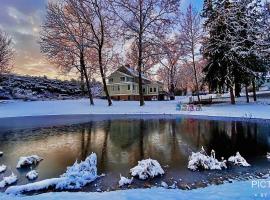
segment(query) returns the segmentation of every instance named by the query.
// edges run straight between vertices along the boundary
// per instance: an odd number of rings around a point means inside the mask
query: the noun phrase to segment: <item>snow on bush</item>
[[[73,166],[67,168],[67,171],[60,177],[64,178],[61,182],[60,180],[56,186],[57,189],[79,189],[86,185],[87,184],[94,181],[97,177],[97,166],[96,168],[97,162],[97,157],[95,153],[93,153],[88,157],[87,156],[86,160],[79,163],[76,161]]]
[[[24,157],[20,157],[19,162],[18,160],[17,168],[26,167],[24,166],[35,165],[39,163],[39,162],[43,160],[44,159],[36,155],[32,155],[30,156]]]
[[[2,172],[6,171],[7,167],[5,165],[1,165],[0,168],[0,173],[4,173]]]
[[[35,191],[47,189],[51,187],[62,190],[67,189],[79,189],[89,183],[93,181],[97,178],[97,170],[96,166],[97,162],[97,157],[95,153],[92,153],[91,155],[86,158],[86,160],[79,163],[76,161],[73,166],[67,168],[67,171],[63,175],[58,178],[47,179],[39,182],[31,183],[24,185],[9,187],[4,193],[17,195],[22,193],[25,192]]]
[[[240,154],[238,151],[235,156],[233,156],[229,157],[228,161],[233,163],[235,165],[247,167],[251,165],[248,163],[247,162]]]
[[[121,175],[120,174],[119,186],[121,187],[125,185],[130,185],[133,181],[133,176],[131,179],[124,177]]]
[[[14,183],[18,180],[17,176],[12,173],[10,176],[6,177],[5,176],[1,182],[0,180],[0,188],[2,188],[6,186],[6,185],[10,185]]]
[[[150,177],[151,178],[155,177],[159,175],[163,175],[164,173],[164,171],[158,162],[158,161],[150,159],[146,159],[146,160],[139,161],[137,166],[133,167],[135,168],[130,169],[130,172],[132,176],[138,176],[140,180],[141,179],[144,180]]]
[[[203,147],[202,147],[201,151],[196,153],[192,152],[192,154],[189,158],[188,167],[188,169],[195,171],[200,169],[207,170],[221,170],[225,168],[225,169],[227,168],[226,164],[226,160],[222,160],[220,163],[215,157],[215,152],[213,149],[211,152],[211,156],[208,156],[205,151]]]
[[[38,172],[36,170],[32,170],[26,174],[26,176],[29,180],[33,180],[37,178],[38,176]]]

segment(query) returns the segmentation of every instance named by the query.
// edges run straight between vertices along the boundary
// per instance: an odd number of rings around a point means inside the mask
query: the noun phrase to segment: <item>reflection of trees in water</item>
[[[86,158],[89,154],[89,150],[91,142],[92,129],[93,123],[94,122],[89,122],[89,123],[82,127],[81,132],[82,135],[81,140],[81,159],[83,160],[87,159]]]
[[[107,149],[108,139],[111,127],[111,121],[109,120],[106,124],[105,128],[104,129],[105,135],[103,144],[101,153],[100,166],[101,169],[105,169],[105,166],[107,158]]]
[[[227,157],[234,154],[238,151],[245,156],[249,156],[264,155],[267,150],[267,144],[259,143],[258,138],[258,127],[256,123],[251,123],[231,121],[232,122],[214,122],[209,131],[211,136],[207,148],[209,152],[212,148],[216,150],[216,156],[223,156]],[[265,135],[262,131],[260,135]]]

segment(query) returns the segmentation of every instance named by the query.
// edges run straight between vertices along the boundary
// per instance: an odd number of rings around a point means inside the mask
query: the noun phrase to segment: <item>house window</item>
[[[120,91],[120,86],[118,86],[118,91]]]
[[[153,89],[152,91],[152,86],[150,89],[150,93],[152,93]]]
[[[157,92],[156,87],[154,88],[154,92]]]
[[[127,78],[127,82],[134,82],[134,78],[128,77]]]
[[[136,88],[134,84],[133,86],[133,90],[136,90]]]
[[[120,77],[120,81],[123,82],[125,82],[126,78],[125,80],[125,77]]]
[[[128,86],[128,90],[132,89],[131,88],[129,84]]]
[[[113,78],[109,78],[109,83],[113,83]]]
[[[146,89],[144,87],[143,89],[143,93],[146,93]]]

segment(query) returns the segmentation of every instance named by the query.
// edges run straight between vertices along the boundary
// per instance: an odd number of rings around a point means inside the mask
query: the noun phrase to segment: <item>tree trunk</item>
[[[251,102],[249,100],[248,88],[248,84],[245,84],[246,98],[247,103]]]
[[[98,54],[99,54],[99,66],[102,79],[102,81],[104,89],[105,94],[108,102],[108,106],[112,106],[112,101],[108,91],[106,80],[103,68],[102,56],[102,52],[100,47]]]
[[[195,61],[195,53],[193,48],[192,50],[192,57],[193,67],[195,80],[196,86],[196,92],[198,100],[199,104],[200,102],[200,100],[199,87],[197,75],[197,73]]]
[[[81,78],[80,82],[82,94],[84,97],[85,93],[85,88],[84,77],[84,73],[82,68],[81,67],[80,74],[80,80]]]
[[[83,53],[81,53],[80,58],[80,62],[81,68],[83,71],[84,77],[85,79],[88,92],[89,100],[90,98],[90,105],[94,105],[93,97],[92,94],[90,84],[88,77],[88,76],[85,64],[84,57]]]
[[[142,16],[142,3],[140,0],[140,29],[139,33],[138,48],[138,65],[139,81],[139,92],[140,106],[144,106],[145,102],[144,104],[144,98],[142,82],[142,68],[143,60],[142,62],[143,57],[142,57],[143,52],[142,43],[142,25],[143,21]]]
[[[234,106],[235,102],[234,89],[233,88],[230,84],[229,86],[230,94],[231,104],[233,104]]]
[[[235,96],[237,97],[241,97],[241,93],[240,95],[241,91],[241,84],[237,81],[235,84]]]
[[[170,86],[170,100],[175,100],[175,87],[173,83],[171,83]]]
[[[252,80],[253,97],[255,102],[257,101],[256,87],[255,78]]]

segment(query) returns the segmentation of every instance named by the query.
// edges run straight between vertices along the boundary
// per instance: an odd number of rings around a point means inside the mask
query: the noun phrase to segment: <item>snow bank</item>
[[[188,168],[189,169],[193,171],[200,170],[198,169],[211,170],[220,170],[225,169],[227,168],[226,164],[226,160],[222,160],[220,163],[215,157],[215,153],[213,149],[211,152],[211,156],[208,156],[205,151],[203,147],[202,147],[201,151],[196,153],[192,152],[192,155],[189,157]]]
[[[128,185],[132,184],[133,180],[133,176],[131,179],[124,177],[120,175],[119,186],[120,187],[125,186],[123,185]]]
[[[0,183],[0,188],[2,188],[6,186],[6,185],[10,185],[14,183],[18,180],[17,176],[12,173],[10,176],[6,177],[4,177],[2,181]]]
[[[235,165],[247,167],[251,165],[248,163],[247,162],[240,154],[238,151],[235,156],[231,156],[228,160],[228,161],[233,163]]]
[[[26,176],[29,180],[33,180],[37,178],[38,176],[38,172],[36,170],[32,170],[26,174]]]
[[[66,173],[65,173],[58,178],[47,179],[42,181],[37,182],[19,186],[14,186],[7,188],[6,192],[4,193],[17,195],[26,192],[42,190],[47,189],[51,187],[62,190],[67,189],[79,189],[89,183],[93,181],[97,178],[97,170],[96,166],[97,162],[97,157],[95,153],[92,153],[91,155],[86,158],[86,160],[79,163],[76,161],[73,166],[67,168],[67,169]]]
[[[1,165],[0,168],[0,173],[4,173],[2,172],[6,171],[7,167],[5,165]]]
[[[146,159],[146,160],[139,161],[137,166],[133,167],[135,168],[130,169],[130,172],[132,176],[138,176],[140,180],[141,179],[144,180],[150,177],[151,178],[164,174],[164,171],[158,162],[158,161],[150,159]]]
[[[30,156],[24,157],[20,157],[20,158],[16,167],[19,168],[31,165],[37,165],[39,162],[43,160],[44,159],[36,155],[32,155]]]

